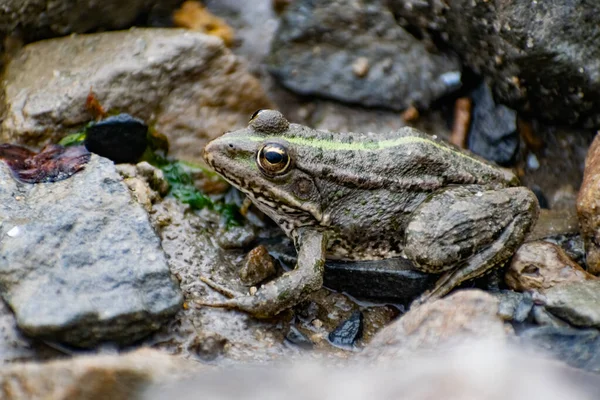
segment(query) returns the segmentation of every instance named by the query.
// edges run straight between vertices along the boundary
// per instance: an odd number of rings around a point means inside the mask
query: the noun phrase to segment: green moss
[[[193,209],[198,210],[206,208],[217,211],[222,216],[227,227],[234,226],[241,226],[243,221],[243,217],[240,213],[239,207],[235,204],[231,203],[227,203],[223,200],[218,200],[214,201],[195,187],[192,173],[199,170],[204,174],[210,176],[217,174],[201,166],[186,162],[169,160],[154,153],[144,155],[144,159],[164,172],[165,178],[170,183],[170,194],[183,203],[188,205]]]

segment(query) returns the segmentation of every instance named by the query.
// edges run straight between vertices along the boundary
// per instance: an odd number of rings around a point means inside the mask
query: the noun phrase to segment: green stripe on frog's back
[[[328,168],[335,170],[340,177],[347,174],[350,169],[354,169],[352,163],[348,164],[349,155],[344,153],[355,153],[364,155],[384,152],[388,155],[382,159],[380,174],[387,174],[389,178],[405,173],[410,169],[421,173],[419,164],[427,158],[430,162],[443,164],[452,169],[462,170],[466,173],[465,179],[454,183],[475,183],[481,178],[508,183],[513,177],[506,175],[493,165],[442,142],[437,141],[415,130],[407,128],[400,131],[391,132],[381,139],[370,138],[363,134],[351,133],[334,135],[328,132],[321,132],[324,137],[309,135],[305,136],[284,134],[279,137],[291,144],[307,150],[311,148],[315,151],[308,151],[309,154],[330,154],[332,162],[328,163]],[[376,167],[372,162],[371,156],[363,159],[355,164],[365,179],[368,173],[362,164],[366,162],[374,168],[371,172],[376,172]],[[245,138],[253,142],[260,142],[268,140],[269,136],[251,135]],[[430,146],[438,154],[431,154],[421,146]],[[422,177],[426,179],[437,179],[432,176],[426,177],[431,171],[427,171]],[[310,162],[314,168],[321,163],[314,159]],[[446,175],[442,167],[437,172],[442,175]],[[413,145],[422,148],[414,152]],[[463,174],[457,173],[453,175],[459,176]],[[463,159],[468,162],[458,162]],[[404,166],[400,158],[404,159]],[[376,158],[374,163],[379,164]]]

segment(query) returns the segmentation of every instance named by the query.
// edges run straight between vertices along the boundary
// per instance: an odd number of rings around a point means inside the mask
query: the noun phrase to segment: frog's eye
[[[288,171],[291,164],[291,160],[287,150],[284,146],[278,143],[267,143],[260,148],[257,154],[257,164],[263,173],[268,176],[274,176],[283,174]]]

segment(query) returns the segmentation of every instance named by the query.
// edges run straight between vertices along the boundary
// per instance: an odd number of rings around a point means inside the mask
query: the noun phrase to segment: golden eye
[[[287,150],[284,146],[278,143],[267,143],[260,148],[257,154],[257,164],[263,173],[268,176],[274,176],[284,174],[290,168],[291,160]]]

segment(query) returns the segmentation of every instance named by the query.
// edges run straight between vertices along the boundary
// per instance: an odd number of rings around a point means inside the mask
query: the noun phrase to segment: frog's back
[[[285,138],[293,144],[297,155],[297,166],[315,176],[325,177],[338,183],[367,188],[385,187],[394,190],[419,189],[427,191],[454,184],[483,184],[500,187],[516,185],[518,181],[514,174],[498,167],[468,152],[457,148],[429,135],[412,128],[406,127],[396,131],[383,134],[345,133],[331,133],[309,129],[297,124]]]

